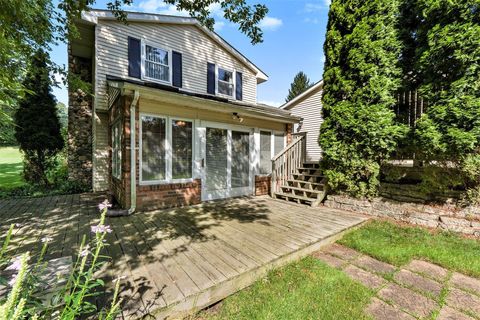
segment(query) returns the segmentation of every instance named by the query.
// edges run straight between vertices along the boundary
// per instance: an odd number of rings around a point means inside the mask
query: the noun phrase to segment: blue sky
[[[215,31],[250,59],[260,68],[269,75],[269,81],[258,86],[258,101],[277,106],[283,103],[294,76],[299,71],[304,71],[313,82],[319,81],[322,77],[324,60],[323,47],[325,36],[328,12],[329,0],[255,0],[248,3],[265,3],[269,9],[269,13],[261,25],[264,32],[264,42],[256,45],[251,45],[249,39],[238,30],[237,26],[223,19],[221,9],[217,6],[212,6],[211,11],[216,20]],[[134,0],[133,6],[125,9],[129,10],[182,15],[173,6],[167,5],[161,0]],[[53,48],[51,55],[53,60],[60,65],[67,64],[66,44],[62,44]],[[59,102],[67,103],[67,93],[65,88],[56,88],[54,92]],[[105,9],[107,0],[97,0],[95,8]]]

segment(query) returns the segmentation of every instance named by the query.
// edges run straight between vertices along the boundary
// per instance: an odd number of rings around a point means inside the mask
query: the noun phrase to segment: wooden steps
[[[325,199],[327,188],[325,177],[321,174],[319,164],[317,163],[305,163],[296,169],[297,172],[292,174],[293,178],[286,181],[286,184],[280,186],[281,191],[274,193],[274,198],[290,201],[302,204],[306,204],[312,206],[317,206]]]

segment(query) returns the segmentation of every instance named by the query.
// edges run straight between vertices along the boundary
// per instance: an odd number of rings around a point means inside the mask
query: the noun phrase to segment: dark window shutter
[[[129,76],[137,78],[141,78],[141,40],[136,38],[128,37],[128,72]]]
[[[236,100],[243,100],[243,96],[242,92],[243,88],[242,77],[242,73],[238,72],[236,72]]]
[[[172,84],[173,86],[181,88],[182,86],[182,54],[178,52],[174,51],[172,51],[172,69],[173,67],[172,74]]]
[[[208,62],[207,71],[207,93],[211,94],[215,94],[215,64],[209,63]]]

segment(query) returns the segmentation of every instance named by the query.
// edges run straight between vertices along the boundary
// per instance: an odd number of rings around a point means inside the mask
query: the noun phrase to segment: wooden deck
[[[195,206],[135,214],[128,217],[111,218],[107,221],[114,231],[108,235],[108,253],[112,258],[112,262],[107,269],[108,279],[123,275],[122,296],[126,299],[123,307],[125,319],[150,315],[160,318],[169,315],[177,315],[208,306],[249,285],[271,269],[307,255],[322,246],[339,238],[343,232],[364,222],[366,218],[362,216],[322,207],[313,208],[271,199],[266,197],[232,199],[205,203]],[[48,236],[54,238],[48,254],[52,258],[74,255],[83,234],[90,235],[90,225],[94,224],[99,215],[96,205],[103,199],[100,195],[87,194],[83,195],[60,196],[23,200],[0,200],[1,233],[5,233],[11,223],[18,223],[14,240],[17,250],[30,250],[39,248],[41,237]]]

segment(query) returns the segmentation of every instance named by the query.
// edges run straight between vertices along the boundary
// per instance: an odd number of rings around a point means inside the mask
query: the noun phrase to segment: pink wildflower
[[[91,226],[91,232],[94,233],[111,233],[112,231],[112,230],[109,225],[97,225],[95,226]]]
[[[20,270],[22,264],[21,261],[21,257],[19,256],[20,257],[16,257],[13,261],[5,270],[9,270],[16,271]]]
[[[90,252],[90,246],[87,244],[80,253],[80,256],[83,257],[87,256]]]
[[[101,211],[102,211],[111,207],[112,207],[112,204],[109,203],[108,200],[104,200],[103,202],[98,205],[98,209]]]
[[[42,243],[47,243],[53,240],[53,238],[46,236],[48,237],[43,237],[41,240]]]

